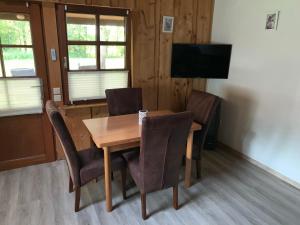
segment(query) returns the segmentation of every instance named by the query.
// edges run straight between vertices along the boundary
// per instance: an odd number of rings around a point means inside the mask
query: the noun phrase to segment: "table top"
[[[138,114],[130,114],[126,115],[108,117],[96,118],[83,120],[83,122],[87,128],[93,140],[98,148],[113,146],[117,146],[119,145],[137,142],[140,140],[141,134],[141,126],[138,122]],[[149,112],[148,116],[159,116],[164,115],[173,114],[174,112],[166,110],[162,111],[155,111]],[[194,122],[193,123],[190,131],[201,130],[201,125]]]

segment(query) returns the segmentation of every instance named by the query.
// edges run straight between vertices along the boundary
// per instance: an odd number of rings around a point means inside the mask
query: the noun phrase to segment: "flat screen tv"
[[[232,45],[228,44],[173,44],[172,52],[171,75],[172,77],[185,78],[206,78],[227,79],[229,71],[231,54]]]

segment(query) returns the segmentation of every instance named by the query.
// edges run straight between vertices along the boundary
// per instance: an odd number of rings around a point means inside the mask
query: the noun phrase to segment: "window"
[[[7,13],[1,12],[0,15],[0,116],[5,116],[27,114],[38,113],[42,113],[43,104],[41,90],[41,80],[36,74],[34,51],[32,42],[30,20],[29,14],[21,13]]]
[[[131,49],[130,42],[130,19],[129,10],[125,9],[106,8],[81,6],[66,6],[58,4],[57,7],[57,15],[61,60],[64,89],[64,100],[65,104],[84,103],[103,100],[105,99],[105,89],[129,87],[130,79],[130,53]]]

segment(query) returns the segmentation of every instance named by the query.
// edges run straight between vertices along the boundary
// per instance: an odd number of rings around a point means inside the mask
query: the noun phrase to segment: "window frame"
[[[97,103],[106,102],[106,99],[96,99],[75,101],[71,102],[69,98],[68,72],[78,72],[105,71],[128,71],[128,87],[131,87],[131,51],[132,53],[131,44],[131,14],[129,9],[114,8],[106,7],[88,6],[76,5],[56,4],[56,14],[60,56],[59,57],[61,66],[61,70],[63,90],[63,99],[65,105],[78,104],[82,104]],[[96,21],[96,41],[81,41],[67,40],[67,31],[66,14],[68,13],[73,13],[95,15]],[[96,69],[72,70],[69,69],[68,45],[91,45],[96,46]],[[113,41],[100,41],[100,16],[102,15],[121,16],[126,18],[125,23],[125,42]],[[126,50],[125,55],[124,69],[102,69],[100,63],[100,46],[124,46]]]
[[[28,22],[29,22],[29,24],[31,32],[31,44],[2,44],[0,39],[0,60],[2,76],[0,79],[8,79],[15,78],[17,77],[13,77],[7,76],[7,72],[5,68],[3,49],[6,48],[28,48],[32,49],[34,63],[35,75],[33,76],[18,76],[18,78],[34,78],[38,77],[37,73],[36,56],[36,52],[34,48],[34,35],[32,31],[34,27],[33,21],[31,20],[32,14],[31,16],[31,12],[29,9],[23,10],[18,9],[18,12],[12,12],[15,14],[19,13],[21,14],[25,14],[29,15],[30,18]],[[3,9],[3,11],[1,8],[1,13],[12,13],[11,11]]]
[[[40,84],[42,105],[42,113],[45,113],[45,107],[46,102],[50,97],[50,93],[48,88],[48,82],[46,61],[46,57],[44,41],[44,37],[42,19],[42,4],[37,2],[28,2],[30,3],[22,2],[16,2],[13,4],[6,2],[0,2],[1,13],[5,13],[28,14],[30,17],[29,23],[31,32],[31,45],[2,44],[1,47],[1,61],[2,77],[0,77],[0,80],[21,79],[28,79],[36,78],[40,80]],[[20,47],[25,47],[32,48],[35,70],[35,76],[16,76],[18,77],[10,76],[6,76],[6,70],[4,73],[4,63],[3,52],[2,48],[9,47],[15,48]],[[24,116],[41,115],[41,113],[28,113],[24,114],[13,114],[5,116],[0,116],[2,118],[10,117],[15,116]]]

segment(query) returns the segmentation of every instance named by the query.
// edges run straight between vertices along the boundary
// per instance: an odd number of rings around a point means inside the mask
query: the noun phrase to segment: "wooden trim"
[[[130,44],[131,36],[131,17],[129,9],[111,8],[103,7],[89,6],[67,5],[67,10],[65,10],[65,4],[56,4],[56,15],[58,23],[58,32],[60,51],[61,70],[63,87],[63,96],[64,104],[69,105],[71,104],[69,97],[68,76],[68,72],[73,71],[73,72],[94,71],[124,71],[128,70],[128,87],[130,87],[131,81],[131,53],[131,42]],[[68,12],[87,14],[95,14],[96,18],[96,41],[67,41],[66,16],[64,15]],[[122,16],[126,18],[125,31],[126,29],[126,42],[106,41],[100,41],[100,36],[99,27],[100,23],[99,18],[100,15],[109,15]],[[70,70],[69,67],[68,46],[70,45],[89,45],[96,46],[96,69],[86,70]],[[100,47],[103,46],[124,46],[126,50],[125,55],[125,69],[101,69],[100,55],[101,53]],[[81,104],[94,103],[99,102],[99,100],[88,100],[86,101],[73,101],[72,104]],[[66,56],[68,63],[67,69],[64,66],[64,60]],[[106,99],[101,99],[100,102],[105,100]]]
[[[63,99],[65,104],[70,104],[69,96],[67,71],[64,66],[64,60],[65,56],[68,60],[67,42],[66,37],[66,31],[67,33],[66,27],[65,10],[64,5],[60,4],[56,4],[56,12],[57,30],[58,34],[59,52],[60,58],[59,58],[61,66],[61,77],[63,89],[62,94],[63,92]]]
[[[7,1],[3,2],[0,2],[0,3],[1,12],[13,12],[24,13],[29,14],[30,13],[30,9],[26,7],[26,3],[25,1],[21,2],[13,1]]]
[[[126,20],[126,22],[125,26],[127,32],[126,33],[126,44],[127,42],[126,49],[126,60],[125,69],[129,71],[128,76],[128,87],[132,87],[132,60],[131,55],[132,47],[131,43],[132,23],[132,16],[133,15],[129,14]]]
[[[69,72],[98,72],[105,71],[103,72],[108,71],[109,73],[109,71],[113,72],[114,71],[122,71],[126,72],[124,71],[130,71],[126,69],[99,69],[101,70],[93,69],[86,69],[84,70],[66,70]]]
[[[41,155],[33,156],[22,158],[10,160],[0,162],[0,171],[14,169],[26,166],[38,164],[52,161],[50,160],[48,160],[46,154],[45,155]]]
[[[46,49],[44,41],[43,19],[42,12],[41,3],[32,3],[30,6],[30,12],[31,20],[30,18],[32,29],[32,40],[34,48],[33,47],[37,75],[42,79],[42,85],[43,103],[45,107],[46,101],[50,99],[50,94],[48,78],[48,74],[46,60]],[[43,132],[45,147],[44,145],[46,157],[48,161],[55,161],[55,151],[52,127],[45,112],[45,108],[43,108],[43,113],[42,117],[43,125]]]
[[[100,56],[100,37],[101,39],[100,34],[100,20],[99,15],[94,16],[96,17],[96,60],[97,70],[100,70],[101,69]]]
[[[67,43],[67,45],[93,45],[91,46],[97,45],[104,46],[102,45],[107,46],[127,46],[127,43],[125,42],[109,41],[97,41],[99,40],[93,41],[82,41],[72,40],[68,40]]]
[[[102,103],[90,104],[73,105],[66,105],[62,106],[62,109],[65,110],[77,109],[86,108],[101,107],[106,107],[107,105],[107,103],[105,102]]]
[[[5,67],[4,63],[3,54],[2,46],[0,44],[0,61],[1,65],[2,75],[3,77],[0,78],[6,78],[6,74]]]
[[[300,190],[300,183],[297,182],[292,180],[284,175],[265,165],[239,151],[236,150],[225,144],[221,142],[218,142],[218,147],[226,151],[231,153],[237,157],[243,159],[256,166],[268,173],[278,178],[289,185],[295,188]]]
[[[131,10],[129,9],[125,9],[109,7],[90,6],[82,5],[78,6],[80,5],[65,4],[58,4],[56,5],[62,5],[63,7],[66,5],[67,7],[67,12],[78,13],[94,14],[109,15],[121,16],[125,16],[129,15],[126,13]]]
[[[19,45],[5,44],[1,44],[0,42],[1,47],[4,48],[33,48],[33,45]]]
[[[83,100],[73,101],[73,104],[68,104],[71,105],[82,105],[82,104],[84,105],[102,103],[106,102],[106,99],[97,99],[93,100],[94,99],[90,100]]]

